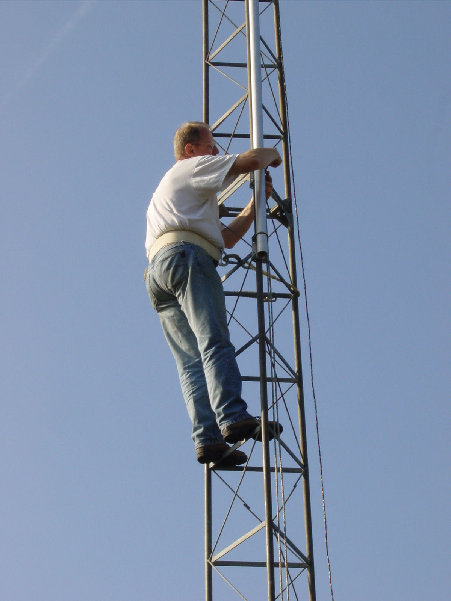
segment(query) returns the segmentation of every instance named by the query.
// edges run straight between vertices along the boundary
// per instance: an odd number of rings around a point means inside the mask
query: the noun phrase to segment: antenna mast
[[[273,182],[273,197],[266,201],[263,171],[240,177],[219,197],[225,227],[228,218],[237,215],[247,200],[249,184],[255,196],[255,229],[252,242],[245,240],[235,247],[240,254],[226,255],[223,262],[223,280],[228,304],[231,332],[242,374],[244,392],[251,412],[259,410],[262,422],[262,445],[251,440],[245,443],[249,461],[244,467],[218,469],[212,464],[205,466],[205,601],[213,601],[213,588],[221,599],[221,588],[232,589],[244,600],[262,599],[265,589],[268,601],[298,598],[297,590],[308,590],[309,601],[316,601],[308,463],[301,352],[296,263],[296,243],[292,209],[290,153],[278,0],[203,0],[203,121],[210,123],[214,136],[225,152],[239,153],[252,148],[272,145],[278,148],[284,164],[274,175],[282,180]],[[266,429],[268,415],[285,426],[281,437],[269,442]],[[212,487],[221,486],[221,495]],[[302,495],[297,486],[302,481]],[[266,567],[266,580],[261,569]]]

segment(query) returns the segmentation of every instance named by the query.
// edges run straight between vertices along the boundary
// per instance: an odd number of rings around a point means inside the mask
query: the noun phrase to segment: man
[[[261,441],[260,422],[247,412],[247,404],[241,397],[241,378],[228,330],[224,293],[216,268],[224,247],[231,249],[252,225],[254,214],[252,200],[226,229],[220,225],[216,193],[228,185],[237,175],[281,165],[280,154],[273,148],[258,148],[239,154],[220,156],[208,124],[199,122],[187,122],[177,130],[174,140],[174,152],[177,162],[164,176],[152,197],[147,213],[146,248],[149,264],[146,274],[146,286],[151,301],[159,316],[165,336],[176,361],[180,382],[188,413],[193,425],[192,433],[197,459],[200,463],[215,462],[224,465],[239,465],[247,460],[246,454],[227,445],[251,437]],[[271,421],[268,428],[270,437],[282,431],[281,425]]]

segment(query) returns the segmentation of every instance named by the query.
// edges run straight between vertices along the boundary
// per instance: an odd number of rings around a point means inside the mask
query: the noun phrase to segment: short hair
[[[190,122],[186,122],[181,125],[176,132],[174,138],[174,154],[177,161],[185,157],[185,145],[188,143],[197,143],[201,140],[202,134],[204,130],[210,131],[210,127],[207,123],[201,122],[194,121]]]

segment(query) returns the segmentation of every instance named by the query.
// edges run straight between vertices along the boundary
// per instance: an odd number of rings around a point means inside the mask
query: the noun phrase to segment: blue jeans
[[[162,248],[150,262],[146,276],[146,287],[152,304],[158,313],[166,339],[175,359],[185,403],[193,426],[192,435],[195,447],[222,442],[221,428],[249,417],[246,403],[241,397],[241,377],[235,357],[235,350],[230,340],[226,316],[225,299],[221,281],[212,258],[202,248],[190,243],[178,242]]]

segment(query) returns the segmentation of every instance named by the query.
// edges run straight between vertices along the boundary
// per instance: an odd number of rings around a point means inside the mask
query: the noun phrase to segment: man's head
[[[197,156],[211,155],[216,156],[219,152],[214,140],[208,124],[201,122],[185,122],[177,131],[174,138],[174,152],[176,160],[180,160]]]

